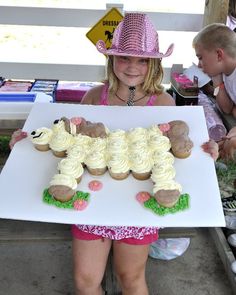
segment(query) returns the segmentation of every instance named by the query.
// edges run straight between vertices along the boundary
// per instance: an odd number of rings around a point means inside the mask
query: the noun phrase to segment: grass
[[[0,136],[0,155],[2,156],[9,155],[10,151],[9,145],[10,137],[11,136]]]
[[[226,162],[218,161],[226,165],[225,169],[220,168],[216,168],[216,170],[218,181],[220,191],[221,195],[221,198],[231,197],[232,195],[235,191],[236,187],[235,188],[236,172],[236,163],[233,161]]]

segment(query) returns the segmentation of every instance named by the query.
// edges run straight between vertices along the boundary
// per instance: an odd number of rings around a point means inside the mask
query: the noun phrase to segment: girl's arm
[[[172,96],[169,93],[165,92],[161,93],[163,94],[158,95],[156,100],[155,101],[154,105],[159,106],[176,106],[175,101]]]
[[[103,85],[98,85],[100,86],[96,86],[86,92],[86,93],[83,97],[81,101],[81,104],[94,105],[99,105],[100,103],[101,92],[102,90]]]

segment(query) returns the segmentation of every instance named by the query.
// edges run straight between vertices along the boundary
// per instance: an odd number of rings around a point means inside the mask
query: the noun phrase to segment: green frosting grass
[[[179,199],[177,203],[174,207],[168,208],[159,205],[154,197],[152,197],[148,200],[144,202],[144,206],[149,209],[153,211],[156,214],[162,216],[167,214],[172,213],[172,214],[186,209],[189,208],[189,201],[190,197],[189,194],[182,194]]]
[[[64,203],[56,200],[49,194],[48,189],[45,189],[43,193],[43,201],[46,203],[50,205],[54,205],[60,208],[73,209],[74,209],[73,205],[74,201],[79,199],[87,201],[89,200],[90,194],[85,192],[77,191],[76,193],[72,199]]]

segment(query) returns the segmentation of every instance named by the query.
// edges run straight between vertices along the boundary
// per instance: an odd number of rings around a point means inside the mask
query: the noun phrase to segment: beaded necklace
[[[129,98],[128,96],[128,100],[126,100],[122,98],[116,93],[115,94],[116,97],[121,101],[126,103],[128,107],[129,106],[134,106],[134,104],[147,96],[147,93],[145,93],[145,95],[135,100],[134,101],[135,93],[135,87],[129,87],[130,93]]]

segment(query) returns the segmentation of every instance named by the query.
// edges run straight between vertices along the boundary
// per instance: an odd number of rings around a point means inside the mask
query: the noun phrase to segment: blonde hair
[[[154,94],[158,95],[162,93],[164,88],[161,84],[164,75],[163,70],[161,63],[161,59],[158,59],[150,58],[148,62],[148,71],[144,82],[142,85],[142,89],[145,93],[150,94]],[[109,89],[112,93],[116,93],[118,89],[118,81],[119,81],[114,72],[113,67],[113,56],[108,56],[107,62],[106,73],[106,78],[104,82],[107,81],[109,85]]]
[[[204,49],[209,50],[213,50],[219,48],[223,49],[230,57],[235,58],[236,56],[236,34],[230,28],[223,24],[219,23],[214,23],[205,27],[194,37],[192,45],[193,45],[193,48],[200,44],[202,45]]]

